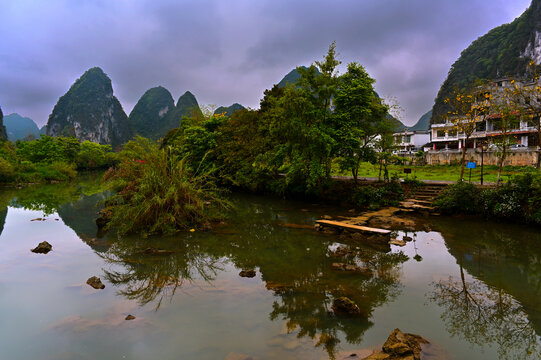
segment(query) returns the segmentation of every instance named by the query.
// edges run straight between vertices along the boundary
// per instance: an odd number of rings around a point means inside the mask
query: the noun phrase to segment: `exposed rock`
[[[371,275],[372,271],[366,267],[362,267],[352,264],[336,263],[332,263],[332,269],[337,270],[352,272],[362,273],[366,275]]]
[[[245,277],[252,278],[256,276],[256,271],[254,270],[242,270],[239,274],[240,277]]]
[[[52,245],[45,241],[39,243],[37,247],[31,250],[31,251],[35,253],[46,254],[52,250]]]
[[[100,278],[95,276],[89,278],[86,283],[95,289],[104,289],[105,287],[106,286],[102,283]]]
[[[378,228],[391,229],[411,229],[415,228],[415,222],[411,219],[403,218],[395,216],[374,216],[368,221],[368,225],[374,227]]]
[[[339,315],[356,316],[361,314],[361,310],[353,301],[346,297],[338,297],[333,302],[332,309],[335,314]]]
[[[406,242],[409,242],[413,240],[412,237],[408,236],[403,236],[402,240]]]
[[[130,314],[126,316],[125,320],[132,320],[136,319],[136,317]]]
[[[402,240],[395,239],[391,239],[389,242],[390,245],[405,246],[406,244],[406,242]]]
[[[312,225],[308,224],[300,224],[286,223],[285,224],[281,224],[279,225],[283,226],[287,228],[300,229],[312,229],[313,227]]]
[[[281,283],[276,282],[272,281],[267,281],[265,286],[268,290],[272,290],[276,292],[277,293],[283,293],[290,289],[294,288],[294,286],[292,285]]]
[[[105,227],[110,221],[112,217],[112,208],[110,207],[105,207],[98,212],[98,216],[95,221],[99,229],[101,229]]]
[[[385,359],[392,360],[421,360],[421,344],[427,344],[430,342],[418,335],[406,333],[402,333],[399,329],[395,329],[390,335],[384,344],[382,348],[383,351],[379,351],[365,358],[364,360],[381,360]]]
[[[336,249],[336,250],[331,252],[330,255],[331,256],[336,257],[340,257],[353,253],[353,252],[346,247],[342,246],[341,246]]]
[[[173,251],[160,249],[152,248],[147,248],[141,251],[135,253],[137,254],[152,255],[168,255],[174,253]]]
[[[47,219],[41,218],[36,218],[34,219],[29,220],[31,221],[44,221]]]
[[[226,360],[255,360],[257,359],[253,357],[245,354],[231,352],[223,359]]]

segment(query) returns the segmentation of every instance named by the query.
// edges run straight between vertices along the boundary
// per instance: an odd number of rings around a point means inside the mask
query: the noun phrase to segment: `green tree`
[[[369,77],[364,67],[353,61],[348,66],[347,72],[341,76],[339,86],[336,92],[335,101],[335,122],[337,146],[336,152],[340,157],[340,166],[342,170],[349,170],[357,181],[359,167],[362,161],[371,161],[375,158],[374,143],[382,123],[386,118],[387,108],[376,95],[373,88],[375,80]]]
[[[324,185],[330,178],[332,157],[335,143],[332,119],[331,104],[338,85],[337,67],[341,62],[336,59],[335,42],[330,45],[328,52],[323,61],[314,64],[307,68],[297,68],[300,77],[296,84],[285,88],[281,97],[270,99],[271,103],[270,108],[266,115],[270,118],[269,124],[271,136],[282,140],[273,150],[273,161],[279,161],[282,165],[281,170],[286,173],[286,185],[293,189],[303,189],[308,192],[312,192]]]

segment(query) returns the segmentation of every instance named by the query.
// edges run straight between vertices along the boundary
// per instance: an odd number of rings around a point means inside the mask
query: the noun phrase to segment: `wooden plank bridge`
[[[392,232],[390,230],[374,228],[370,227],[355,225],[342,222],[327,220],[318,220],[315,222],[321,226],[326,226],[346,230],[357,232],[361,232],[378,234],[383,235],[388,235]]]

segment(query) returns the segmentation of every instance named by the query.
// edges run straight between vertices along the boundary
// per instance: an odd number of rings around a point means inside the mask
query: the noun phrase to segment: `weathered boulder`
[[[394,245],[401,246],[401,247],[406,245],[406,242],[403,240],[395,239],[391,239],[389,242],[390,245]]]
[[[30,250],[35,253],[46,254],[52,250],[52,245],[47,242],[48,241],[44,241],[40,243],[39,243],[37,247],[33,249]]]
[[[136,317],[130,314],[126,316],[125,320],[132,320],[136,319]]]
[[[249,355],[239,353],[231,352],[223,359],[226,360],[255,360],[257,359]]]
[[[240,277],[245,277],[252,278],[256,276],[256,271],[254,270],[242,270],[239,274]]]
[[[97,215],[98,215],[97,219],[95,220],[96,224],[100,230],[101,229],[104,228],[110,221],[112,217],[112,208],[110,207],[105,207],[105,208],[99,211]]]
[[[338,297],[333,302],[332,309],[336,315],[341,315],[352,316],[356,316],[361,314],[360,308],[350,299],[346,297]]]
[[[86,283],[95,289],[104,289],[105,287],[106,286],[102,283],[100,278],[95,276],[89,278]]]
[[[428,344],[429,342],[421,336],[402,332],[397,327],[389,336],[382,348],[382,351],[378,351],[367,357],[363,360],[381,360],[385,359],[392,360],[421,360],[421,344]]]

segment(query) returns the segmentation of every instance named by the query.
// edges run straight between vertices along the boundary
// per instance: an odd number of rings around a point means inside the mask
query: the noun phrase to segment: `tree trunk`
[[[461,165],[461,169],[460,176],[459,180],[462,181],[463,179],[464,172],[465,166],[465,158],[467,149],[466,144],[466,140],[465,138],[462,150]]]
[[[507,145],[504,145],[502,149],[502,153],[499,160],[499,164],[497,178],[497,184],[495,185],[499,186],[501,177],[501,173],[503,166],[504,161],[506,156],[507,149]]]
[[[538,138],[537,153],[537,157],[536,168],[539,169],[541,168],[541,124],[538,124],[537,131],[538,129]]]

